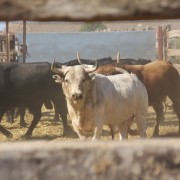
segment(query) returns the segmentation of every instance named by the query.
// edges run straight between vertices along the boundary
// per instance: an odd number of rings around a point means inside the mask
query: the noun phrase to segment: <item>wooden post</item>
[[[6,61],[9,62],[10,62],[10,48],[9,35],[9,21],[6,21],[6,47],[7,57]]]
[[[26,54],[27,50],[26,39],[26,20],[23,20],[23,63],[27,62],[26,61]]]
[[[158,60],[163,60],[163,35],[162,26],[158,26],[157,32],[157,36],[158,48]]]
[[[164,36],[163,40],[164,38],[164,60],[170,60],[170,57],[168,57],[168,47],[169,49],[168,44],[168,33],[171,29],[171,25],[169,24],[165,27],[164,32],[163,38]]]

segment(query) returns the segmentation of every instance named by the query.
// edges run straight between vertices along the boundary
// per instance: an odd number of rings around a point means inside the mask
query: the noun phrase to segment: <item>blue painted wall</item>
[[[95,59],[112,56],[110,57],[115,58],[118,51],[120,51],[120,58],[133,58],[137,59],[139,58],[152,59],[156,59],[156,52],[155,43],[156,45],[155,31],[133,31],[129,32],[125,32],[98,32],[64,33],[27,33],[27,38],[28,52],[29,54],[26,59],[26,62],[47,61],[52,62],[53,58],[60,62],[65,62],[76,58],[76,52],[79,51],[82,58]],[[22,34],[16,34],[20,42],[22,42]]]

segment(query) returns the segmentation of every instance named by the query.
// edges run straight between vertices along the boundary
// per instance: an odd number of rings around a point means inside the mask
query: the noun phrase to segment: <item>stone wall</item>
[[[137,180],[141,179],[145,180],[158,179],[168,179],[166,180],[180,179],[180,139],[155,139],[153,140],[135,140],[120,142],[75,142],[35,142],[1,143],[0,146],[0,179],[3,180],[46,180],[75,179],[79,180],[90,179],[109,179]]]

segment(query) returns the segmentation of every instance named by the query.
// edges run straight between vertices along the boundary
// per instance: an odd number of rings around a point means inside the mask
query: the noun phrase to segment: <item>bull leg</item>
[[[119,139],[120,141],[128,139],[128,135],[126,127],[126,124],[124,123],[120,123],[119,125],[118,123],[119,135]]]
[[[96,123],[94,130],[94,135],[92,139],[92,141],[95,141],[100,140],[102,134],[103,124],[102,122],[104,121],[100,120],[99,119],[98,123]]]
[[[178,118],[179,122],[179,128],[178,132],[180,135],[180,103],[178,98],[174,98],[170,97],[171,100],[173,104],[173,108]]]
[[[0,132],[4,135],[9,138],[12,138],[12,134],[7,130],[0,125]],[[2,119],[2,118],[4,114],[3,112],[0,112],[0,123]]]
[[[42,114],[41,111],[41,106],[43,105],[41,105],[39,106],[31,112],[33,112],[33,119],[31,124],[29,128],[28,129],[28,130],[24,136],[26,138],[30,138],[28,137],[32,136],[32,133],[34,129],[40,120]]]
[[[7,121],[11,123],[11,124],[14,123],[14,117],[15,109],[14,108],[10,109],[10,110],[6,112],[7,120]]]
[[[65,98],[64,99],[63,97],[61,102],[58,102],[55,98],[53,101],[55,109],[56,109],[61,117],[63,125],[63,136],[64,136],[68,135],[68,131],[67,120],[67,114],[68,110],[67,112],[67,107],[66,103]]]
[[[110,132],[112,139],[113,141],[114,139],[115,134],[114,125],[109,125]]]
[[[55,112],[54,117],[54,121],[59,121],[59,115],[57,107],[55,105],[54,110],[54,114]]]
[[[7,122],[12,123],[12,118],[10,110],[5,113],[7,118]]]
[[[0,133],[1,131],[3,135],[4,134],[6,137],[11,138],[12,138],[12,134],[7,130],[0,125]]]
[[[68,133],[67,118],[67,107],[61,106],[62,107],[58,108],[58,111],[61,117],[63,125],[63,136],[66,136]]]
[[[20,121],[20,125],[21,127],[25,127],[26,126],[24,118],[26,109],[25,107],[19,107]]]
[[[155,110],[156,114],[156,122],[153,134],[153,136],[159,136],[159,126],[161,121],[163,120],[164,122],[164,119],[163,106],[162,102],[159,102],[153,105],[153,109]]]
[[[86,140],[86,136],[84,136],[83,132],[79,129],[77,125],[72,121],[72,124],[73,128],[78,135],[80,140]]]
[[[144,112],[137,112],[136,115],[136,122],[139,134],[139,135],[141,138],[145,138],[146,136],[146,118],[145,120],[146,115],[146,111]]]

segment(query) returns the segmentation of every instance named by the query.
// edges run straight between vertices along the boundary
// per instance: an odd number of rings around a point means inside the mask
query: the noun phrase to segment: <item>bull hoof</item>
[[[13,138],[13,135],[10,133],[9,133],[5,136],[8,138]]]
[[[96,138],[92,138],[92,142],[99,142],[100,140]]]
[[[54,117],[54,122],[59,122],[61,120],[58,118]]]
[[[153,137],[159,137],[159,133],[155,132],[154,134],[153,132]]]
[[[82,136],[82,138],[81,136],[79,140],[82,141],[86,141],[88,139],[84,136]]]
[[[21,129],[22,128],[26,127],[26,124],[20,124]]]
[[[26,135],[22,136],[22,139],[27,140],[25,139],[29,139],[33,136],[29,134],[24,134]]]
[[[63,136],[68,136],[74,132],[70,126],[66,126],[68,127],[64,128],[63,132]]]

